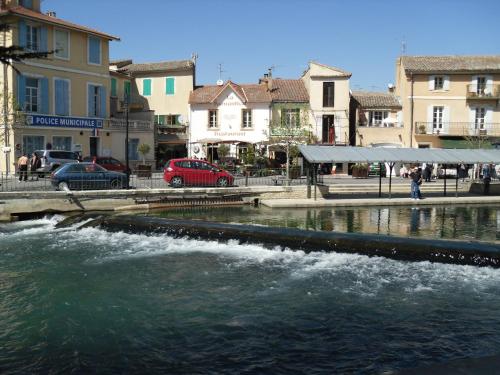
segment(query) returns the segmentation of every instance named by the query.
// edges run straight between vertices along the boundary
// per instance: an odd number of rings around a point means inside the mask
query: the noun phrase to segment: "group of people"
[[[27,153],[23,153],[21,157],[18,160],[19,181],[28,181],[28,170],[30,173],[30,180],[38,180],[39,176],[37,171],[41,166],[41,160],[37,154],[34,151],[31,157],[32,158],[28,158]]]

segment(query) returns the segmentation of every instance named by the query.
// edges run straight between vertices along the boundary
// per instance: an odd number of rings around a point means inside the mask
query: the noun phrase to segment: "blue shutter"
[[[17,102],[20,108],[20,109],[24,111],[24,109],[26,90],[25,78],[23,75],[19,74],[17,76],[17,84],[18,88],[17,93]]]
[[[33,9],[33,0],[21,0],[21,4],[20,5],[26,8]]]
[[[174,95],[175,93],[175,79],[170,77],[166,79],[166,94],[169,95]]]
[[[69,83],[64,80],[55,80],[55,107],[56,115],[69,116]]]
[[[88,39],[89,47],[88,51],[89,53],[89,57],[88,59],[90,63],[97,64],[101,64],[101,50],[100,39],[93,37],[89,37]]]
[[[40,37],[39,50],[44,52],[48,51],[48,34],[47,27],[40,27],[39,29],[40,33]]]
[[[26,24],[24,20],[20,20],[18,26],[18,30],[19,36],[18,34],[19,40],[19,46],[25,48],[27,45],[27,31]]]
[[[88,106],[88,116],[91,117],[95,117],[95,108],[93,98],[93,92],[94,86],[92,85],[87,85]]]
[[[106,118],[107,113],[107,109],[106,104],[107,104],[106,91],[106,87],[102,86],[100,86],[99,89],[100,109],[100,117],[105,118]]]
[[[40,112],[44,114],[49,114],[49,94],[48,79],[46,78],[41,78],[40,80],[41,94],[41,108]]]
[[[64,82],[63,89],[64,87],[63,101],[65,110],[64,114],[67,116],[71,115],[70,114],[69,102],[70,94],[69,90],[70,84],[69,86],[69,81],[62,81]]]

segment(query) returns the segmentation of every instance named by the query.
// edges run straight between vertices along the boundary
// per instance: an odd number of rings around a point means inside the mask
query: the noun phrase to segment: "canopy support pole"
[[[382,193],[381,193],[382,177],[382,163],[379,162],[379,195],[378,193],[379,198],[381,197]]]
[[[392,171],[395,164],[394,162],[390,162],[389,165],[389,172],[390,170],[389,177],[389,200],[392,196],[392,192],[391,194],[392,188]]]
[[[459,164],[457,164],[456,167],[456,174],[455,189],[456,187],[455,192],[455,196],[457,199],[458,195],[458,186],[459,174],[458,176],[459,168]]]
[[[316,202],[317,196],[317,180],[318,166],[319,165],[315,164],[313,166],[314,178],[313,176],[314,186],[314,199]]]
[[[444,173],[443,177],[444,181],[444,196],[448,195],[447,194],[447,181],[446,177],[447,173],[447,166],[448,165],[444,164]]]

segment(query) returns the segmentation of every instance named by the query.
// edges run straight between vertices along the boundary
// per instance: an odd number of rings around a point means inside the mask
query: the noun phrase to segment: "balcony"
[[[479,137],[500,136],[500,123],[468,122],[444,122],[437,124],[430,122],[416,122],[415,134],[420,135],[434,135],[439,136],[443,135],[452,136],[459,136],[468,137],[473,136]]]
[[[139,131],[143,132],[148,131],[153,131],[154,126],[152,121],[136,120],[129,120],[129,131]],[[120,130],[125,131],[126,127],[126,121],[123,119],[111,119],[109,125],[110,129],[116,130]]]
[[[496,100],[500,99],[500,85],[494,84],[468,84],[467,89],[466,98],[470,100],[487,100],[491,99]]]

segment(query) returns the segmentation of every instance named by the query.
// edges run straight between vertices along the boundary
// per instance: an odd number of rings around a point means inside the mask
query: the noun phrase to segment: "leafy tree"
[[[147,163],[145,161],[146,155],[150,152],[151,148],[149,144],[143,143],[138,146],[137,151],[141,154],[143,162],[143,164]]]

